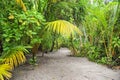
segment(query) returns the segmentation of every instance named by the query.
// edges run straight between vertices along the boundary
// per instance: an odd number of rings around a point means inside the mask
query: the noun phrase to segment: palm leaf
[[[12,69],[13,68],[25,62],[26,60],[26,56],[25,58],[24,52],[27,53],[28,53],[28,50],[23,46],[18,46],[16,47],[15,47],[9,50],[0,57],[3,59],[4,59],[4,63],[11,65]]]
[[[6,64],[0,64],[0,80],[4,80],[4,78],[8,79],[11,78],[12,75],[9,71],[13,70],[12,69],[10,65]]]
[[[80,28],[78,28],[72,24],[67,21],[63,20],[58,20],[56,21],[48,22],[46,26],[45,25],[45,30],[51,31],[59,34],[70,36],[71,34],[74,35],[76,33],[80,35],[82,35],[82,32],[78,29]]]
[[[21,0],[16,0],[16,3],[22,7],[23,11],[26,11],[26,7],[23,1]]]

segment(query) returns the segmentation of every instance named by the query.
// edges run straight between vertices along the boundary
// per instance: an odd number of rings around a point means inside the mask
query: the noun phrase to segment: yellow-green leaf
[[[0,64],[0,80],[4,80],[4,76],[7,80],[8,79],[12,77],[12,75],[9,71],[13,70],[12,69],[10,65],[6,64]]]
[[[82,33],[79,28],[78,28],[72,24],[67,21],[63,20],[58,20],[56,21],[48,22],[46,26],[45,25],[45,30],[51,31],[59,34],[70,36],[72,34],[73,35],[77,33],[77,35],[78,33],[81,37]]]

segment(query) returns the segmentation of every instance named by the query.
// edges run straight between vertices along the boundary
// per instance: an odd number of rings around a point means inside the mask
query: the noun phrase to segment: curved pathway
[[[120,70],[112,70],[108,68],[105,66],[88,61],[86,58],[74,57],[68,57],[67,55],[71,54],[69,50],[65,48],[61,48],[61,49],[55,52],[50,53],[45,55],[44,57],[40,57],[38,53],[38,55],[37,60],[38,58],[38,64],[37,66],[33,66],[28,64],[25,64],[15,69],[13,73],[13,77],[9,80],[120,80]]]

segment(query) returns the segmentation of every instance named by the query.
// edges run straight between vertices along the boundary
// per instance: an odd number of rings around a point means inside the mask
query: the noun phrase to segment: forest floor
[[[72,57],[68,56],[72,52],[66,48],[62,48],[57,51],[49,53],[50,54],[45,54],[44,57],[41,57],[39,52],[37,55],[38,65],[35,66],[27,64],[27,63],[16,68],[13,72],[13,77],[9,80],[120,80],[120,70],[113,70],[103,65],[98,64],[93,62],[90,62],[88,59],[84,58],[76,57]]]

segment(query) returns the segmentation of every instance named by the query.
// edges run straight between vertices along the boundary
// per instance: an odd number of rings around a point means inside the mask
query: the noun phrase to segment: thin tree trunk
[[[52,52],[54,48],[55,42],[53,39],[52,46],[50,52]]]

